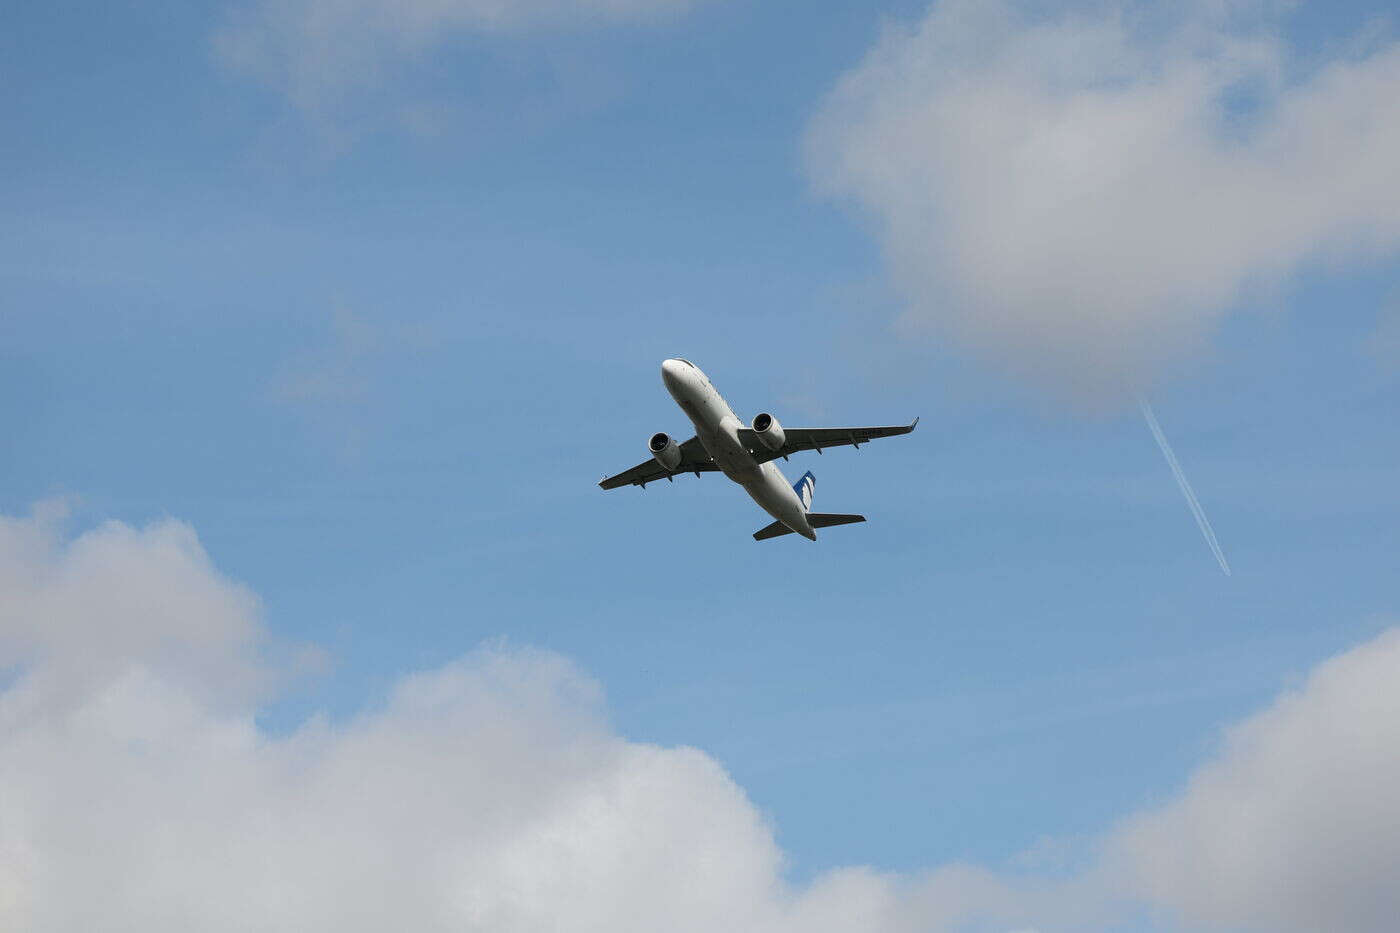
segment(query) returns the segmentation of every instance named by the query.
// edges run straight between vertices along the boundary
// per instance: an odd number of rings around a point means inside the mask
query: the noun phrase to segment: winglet
[[[919,422],[920,418],[916,416],[909,426],[910,431],[914,430]]]

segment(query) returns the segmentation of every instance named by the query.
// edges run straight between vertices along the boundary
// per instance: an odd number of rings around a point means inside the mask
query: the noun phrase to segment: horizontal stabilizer
[[[866,518],[862,515],[852,514],[826,513],[808,513],[806,517],[810,525],[814,528],[822,528],[852,523],[865,522]]]
[[[793,533],[791,529],[779,521],[775,521],[752,535],[754,539],[759,541],[768,539]]]
[[[829,513],[807,513],[807,520],[813,529],[867,521],[864,515]],[[769,539],[793,533],[791,529],[778,520],[754,533],[754,539],[760,541]]]

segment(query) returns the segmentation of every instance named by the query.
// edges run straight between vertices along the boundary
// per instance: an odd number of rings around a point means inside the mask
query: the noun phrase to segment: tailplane
[[[754,539],[757,541],[765,540],[794,533],[794,532],[780,521],[775,521],[753,534]]]
[[[807,471],[792,487],[801,502],[809,525],[814,529],[867,521],[863,515],[831,513],[810,513],[815,486],[815,477],[811,471]],[[753,538],[760,541],[795,533],[780,521],[776,521],[754,533]]]
[[[856,514],[826,513],[808,513],[807,518],[810,525],[814,528],[822,528],[853,523],[866,522],[865,516]]]
[[[866,522],[864,515],[832,513],[809,513],[806,517],[811,527],[815,529],[853,523]],[[760,541],[794,533],[791,529],[778,520],[753,534],[754,539]]]

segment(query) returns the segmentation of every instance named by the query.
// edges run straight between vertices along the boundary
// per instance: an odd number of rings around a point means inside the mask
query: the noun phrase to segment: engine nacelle
[[[785,434],[782,427],[776,417],[765,411],[755,416],[752,422],[752,428],[761,443],[770,451],[780,450],[785,445]]]
[[[682,456],[679,446],[672,437],[665,433],[659,432],[649,438],[648,448],[653,458],[665,469],[669,472],[674,472],[680,464]]]

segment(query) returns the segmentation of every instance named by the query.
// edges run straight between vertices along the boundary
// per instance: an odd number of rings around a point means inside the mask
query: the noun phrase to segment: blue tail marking
[[[794,491],[802,503],[805,510],[810,511],[813,499],[815,484],[815,476],[811,471],[807,471],[793,486]]]

